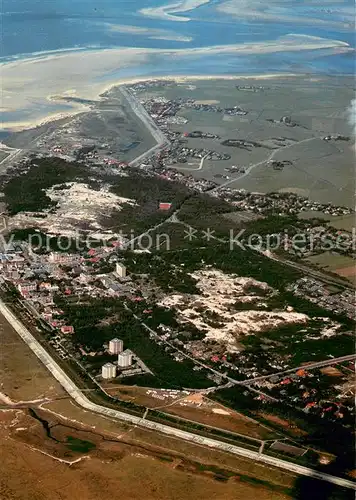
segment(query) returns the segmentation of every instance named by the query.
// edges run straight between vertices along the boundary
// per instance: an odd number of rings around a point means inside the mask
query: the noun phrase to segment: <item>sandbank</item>
[[[78,113],[84,109],[76,103],[66,103],[68,110],[63,110],[63,101],[60,109],[50,96],[65,95],[70,90],[71,94],[83,99],[95,100],[106,89],[118,84],[150,79],[150,67],[167,68],[167,72],[172,70],[172,61],[185,72],[185,62],[189,68],[190,61],[197,57],[202,58],[224,53],[238,57],[248,55],[298,51],[329,50],[333,53],[338,52],[347,52],[355,50],[345,42],[323,38],[297,35],[288,35],[272,41],[263,42],[182,49],[166,49],[126,48],[93,50],[72,50],[37,54],[36,56],[4,63],[2,65],[2,107],[6,109],[8,114],[15,113],[14,120],[9,115],[2,128],[8,130],[42,123],[49,115],[52,119],[60,113],[60,117]],[[203,79],[215,78],[219,76],[199,75],[178,78],[195,79]],[[138,78],[127,76],[128,72],[136,75],[139,71],[142,75]],[[271,78],[267,75],[253,76],[253,78]],[[18,119],[19,112],[23,112],[24,120]],[[235,75],[229,78],[243,78],[243,75]],[[146,67],[148,74],[142,74]],[[166,79],[173,79],[170,75]]]

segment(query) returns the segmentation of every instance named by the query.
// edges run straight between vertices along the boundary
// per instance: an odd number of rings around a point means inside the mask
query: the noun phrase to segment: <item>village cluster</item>
[[[21,305],[35,320],[39,321],[45,332],[50,333],[49,343],[54,347],[62,359],[74,358],[79,359],[83,356],[93,357],[97,355],[102,355],[106,352],[111,355],[117,356],[117,360],[106,363],[102,366],[101,375],[103,379],[115,378],[117,374],[127,376],[150,372],[143,362],[131,351],[123,348],[123,341],[115,338],[101,351],[88,351],[85,346],[79,347],[79,351],[74,350],[69,337],[74,334],[74,327],[66,323],[63,317],[63,311],[56,305],[55,296],[74,297],[79,301],[81,296],[100,297],[126,296],[134,301],[142,298],[135,295],[135,288],[127,275],[125,266],[121,262],[116,262],[115,271],[108,273],[101,273],[97,266],[103,258],[109,258],[111,253],[116,261],[115,246],[105,248],[97,251],[92,249],[82,255],[78,253],[73,254],[52,252],[44,255],[34,253],[26,243],[20,243],[15,247],[8,246],[5,253],[0,254],[1,284],[8,288],[11,285],[15,287],[21,296]]]
[[[77,359],[86,356],[102,355],[105,350],[90,352],[83,345],[78,353],[72,348],[70,337],[74,332],[74,327],[63,320],[63,312],[56,304],[56,296],[66,297],[75,301],[88,296],[95,298],[124,297],[132,304],[141,302],[147,291],[144,286],[140,287],[127,273],[125,265],[120,261],[116,246],[107,246],[76,253],[52,252],[48,254],[35,253],[23,242],[14,247],[6,248],[6,253],[0,254],[0,267],[3,284],[15,286],[21,296],[21,304],[50,334],[50,341],[61,357],[66,358],[70,355]],[[185,353],[200,361],[206,360],[210,365],[215,366],[222,372],[230,370],[249,378],[258,375],[258,371],[247,354],[240,353],[237,364],[235,354],[227,354],[224,344],[212,341],[182,339],[180,330],[161,324],[157,329],[157,333],[150,332],[150,337],[160,345],[166,348],[171,356],[178,361],[184,359]],[[290,286],[294,292],[338,313],[353,317],[352,293],[346,291],[341,294],[330,294],[322,284],[306,278]],[[124,368],[124,375],[146,373],[150,370],[132,353],[124,349],[121,339],[114,339],[106,350],[115,355],[124,355],[125,359],[109,360],[109,364],[102,368],[102,378],[111,378]],[[251,328],[258,327],[260,315],[266,321],[269,313],[274,318],[273,313],[254,312],[253,318],[250,313],[242,314],[244,323],[250,317]],[[269,362],[279,364],[278,369],[288,369],[288,362],[276,352]],[[215,383],[221,383],[223,378],[219,373],[209,376]],[[279,313],[275,315],[278,321],[285,317],[287,313]],[[114,270],[100,270],[110,262]],[[227,302],[231,300],[229,286],[225,292]],[[148,317],[152,310],[144,310],[140,313]],[[292,321],[299,321],[299,317],[294,320],[293,313],[289,313]],[[195,370],[201,370],[203,366],[196,364]],[[241,330],[244,325],[242,322],[237,328]],[[219,288],[224,281],[219,280]],[[199,302],[198,295],[194,300]]]
[[[352,319],[356,319],[355,302],[355,298],[354,294],[351,290],[347,289],[339,293],[333,293],[321,282],[314,278],[305,277],[298,280],[288,288],[296,295],[307,299],[312,302],[317,304],[322,307],[337,314],[343,314]]]
[[[63,320],[63,312],[56,305],[55,296],[74,297],[89,296],[93,298],[124,297],[133,303],[142,301],[146,290],[138,290],[137,283],[127,274],[125,266],[119,259],[116,244],[111,244],[75,253],[56,252],[36,253],[24,242],[17,247],[4,250],[0,255],[0,267],[3,284],[14,286],[21,295],[21,305],[51,334],[50,343],[62,358],[75,358],[78,362],[81,358],[109,354],[109,359],[94,375],[100,380],[151,372],[132,351],[124,348],[122,339],[114,338],[98,351],[87,351],[85,345],[75,352],[69,339],[74,332],[74,327]],[[212,105],[197,104],[190,100],[179,99],[174,102],[160,98],[143,102],[146,109],[169,140],[169,145],[147,156],[139,163],[138,168],[146,174],[181,183],[196,192],[205,193],[230,203],[242,221],[256,220],[271,214],[293,216],[307,211],[332,217],[349,215],[354,212],[349,208],[317,203],[291,193],[262,194],[222,187],[210,180],[198,179],[169,167],[176,163],[185,163],[190,158],[224,160],[230,159],[230,155],[205,148],[190,148],[186,142],[189,138],[220,140],[218,136],[207,134],[198,130],[183,134],[169,129],[169,119],[175,118],[178,110],[184,107],[196,110],[230,114],[246,114],[239,106],[227,109]],[[219,385],[224,382],[224,373],[230,372],[242,377],[252,378],[260,374],[259,369],[250,355],[243,352],[231,353],[219,342],[212,341],[182,339],[179,331],[162,324],[149,336],[177,361],[182,361],[187,355],[197,361],[193,369],[199,371],[206,369],[205,363],[217,369],[209,372],[208,378]],[[327,310],[355,319],[352,292],[332,293],[320,282],[312,278],[304,278],[290,285],[290,291],[317,304]],[[103,156],[102,151],[108,151],[108,143],[97,146],[92,144],[78,144],[70,151],[59,143],[51,147],[50,154],[70,161],[74,160],[89,165],[105,167],[112,174],[125,175],[129,165],[110,154]],[[331,241],[338,237],[338,231],[330,226],[304,222],[306,234],[312,235],[317,244],[312,250],[308,245],[300,248],[300,256],[304,257],[322,249],[318,244],[325,232]],[[288,359],[277,352],[269,359],[268,368],[289,369]],[[351,232],[346,237],[344,254],[355,257]],[[304,411],[319,405],[308,397],[292,395],[305,402]],[[157,208],[169,212],[173,206],[170,202],[162,201]],[[142,90],[143,83],[129,88],[132,93]],[[294,379],[290,377],[291,383],[278,380],[278,388],[292,384]],[[304,375],[299,374],[295,380],[303,386]],[[241,166],[231,166],[229,170],[243,172]],[[27,158],[17,167],[21,170],[26,166]],[[107,270],[107,264],[114,264],[115,270]],[[9,170],[6,175],[12,176],[15,170]],[[296,249],[287,246],[287,250],[292,253]],[[151,310],[144,310],[142,314],[150,314]],[[334,412],[342,413],[338,405]],[[246,147],[257,145],[251,142]],[[309,391],[298,386],[305,393]],[[280,165],[270,165],[274,168]]]
[[[350,377],[355,369],[354,363],[350,362],[344,362],[334,366],[330,366],[318,369],[310,370],[306,367],[298,370],[294,373],[282,377],[275,376],[255,384],[254,386],[265,393],[259,396],[259,400],[266,401],[269,396],[293,405],[295,407],[306,413],[317,415],[322,418],[328,417],[328,420],[344,420],[352,423],[354,410],[352,403],[353,386]]]

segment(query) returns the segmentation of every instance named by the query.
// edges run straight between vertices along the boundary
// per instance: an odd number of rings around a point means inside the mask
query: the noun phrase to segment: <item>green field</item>
[[[352,214],[351,215],[347,215],[338,217],[332,217],[329,224],[333,227],[337,229],[348,231],[352,231],[356,226],[356,221],[355,216],[356,215]]]
[[[322,254],[313,256],[306,259],[309,262],[320,266],[321,267],[326,267],[331,270],[336,270],[340,268],[354,266],[355,262],[352,258],[338,254],[330,252],[325,252]]]
[[[345,277],[351,281],[355,283],[356,277],[356,271],[355,260],[350,257],[337,254],[330,252],[324,252],[324,253],[307,258],[306,261],[328,271],[338,274]],[[348,269],[347,274],[342,271]],[[352,268],[354,269],[352,273]]]
[[[189,139],[188,146],[209,148],[231,154],[231,161],[206,161],[203,168],[198,171],[199,161],[194,160],[183,166],[185,172],[191,173],[194,177],[212,179],[218,182],[234,181],[229,186],[233,188],[244,188],[250,191],[266,192],[275,191],[289,191],[306,196],[315,201],[340,205],[353,206],[354,154],[349,141],[322,140],[328,135],[352,135],[346,111],[353,96],[353,83],[350,78],[321,77],[316,81],[307,77],[290,77],[269,80],[265,82],[253,80],[228,80],[187,81],[186,83],[159,87],[138,93],[140,98],[164,96],[169,99],[182,98],[215,103],[221,107],[239,106],[249,112],[244,116],[233,116],[221,113],[182,109],[178,114],[189,120],[185,125],[169,125],[172,129],[180,132],[198,130],[219,135],[221,140]],[[279,171],[274,170],[266,164],[273,151],[264,147],[255,147],[250,150],[225,146],[220,143],[227,139],[245,139],[251,141],[270,143],[277,138],[285,138],[287,147],[279,147],[272,159],[289,160],[293,163]],[[247,168],[256,165],[247,176],[228,172],[224,169],[233,165]],[[256,85],[264,87],[261,91],[253,92],[238,91],[237,85]],[[290,116],[296,126],[287,126],[279,120],[284,116]],[[215,174],[225,175],[229,178],[217,179]]]
[[[340,230],[348,231],[352,232],[352,229],[356,227],[356,219],[354,214],[337,216],[334,216],[317,211],[305,211],[298,214],[298,218],[304,220],[314,218],[322,219],[329,222],[329,225],[334,228]]]

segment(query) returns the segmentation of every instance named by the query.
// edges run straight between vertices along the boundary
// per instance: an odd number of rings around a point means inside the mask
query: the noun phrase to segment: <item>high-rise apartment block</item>
[[[102,378],[105,379],[111,379],[116,377],[116,374],[117,368],[114,364],[110,363],[107,363],[102,366]]]
[[[132,351],[126,350],[124,351],[118,355],[118,366],[121,368],[126,368],[132,365],[132,358],[133,356],[131,352]]]
[[[110,340],[109,345],[109,352],[112,354],[118,354],[122,352],[123,350],[123,341],[117,338],[113,338],[115,339]]]

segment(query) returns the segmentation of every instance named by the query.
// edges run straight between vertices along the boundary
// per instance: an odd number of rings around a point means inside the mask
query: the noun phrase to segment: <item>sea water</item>
[[[122,48],[139,48],[158,51],[127,67],[119,64],[101,75],[95,75],[96,82],[101,77],[104,83],[122,78],[150,75],[199,74],[258,74],[282,72],[305,73],[354,74],[354,54],[333,46],[335,40],[354,47],[353,12],[353,0],[271,0],[267,3],[259,0],[3,0],[1,13],[2,39],[0,60],[3,64],[48,58],[61,54],[65,54]],[[331,41],[331,48],[295,51],[288,48],[288,43],[280,49],[266,53],[262,50],[264,45],[273,42],[285,44],[285,37],[303,35],[308,43],[315,40]],[[30,105],[22,108],[26,119],[36,118],[45,114],[45,107],[50,112],[64,110],[63,103],[59,106],[43,101],[33,110]],[[6,112],[2,118],[4,122],[19,121],[21,110],[11,107],[11,87],[9,93],[9,100],[3,99],[2,106]],[[251,43],[257,44],[257,48],[247,53],[228,51],[217,52],[209,49],[218,46],[227,48]],[[27,102],[38,101],[37,96],[30,95]],[[30,86],[24,85],[22,92],[30,91]],[[177,51],[178,59],[172,56],[170,51]],[[208,49],[204,52],[194,53],[196,49]],[[81,61],[79,56],[78,65],[79,70]]]

